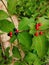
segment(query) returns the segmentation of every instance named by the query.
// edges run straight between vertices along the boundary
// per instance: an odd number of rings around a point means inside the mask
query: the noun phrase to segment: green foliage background
[[[10,40],[11,44],[11,45],[15,43],[12,43],[17,39],[19,43],[18,46],[15,46],[13,46],[12,53],[13,53],[12,56],[9,56],[9,49],[11,48],[7,48],[4,52],[4,54],[0,45],[0,64],[3,65],[8,65],[12,63],[13,58],[18,58],[17,62],[16,59],[14,59],[15,61],[14,65],[46,65],[44,64],[49,63],[49,1],[47,0],[12,0],[14,1],[10,0],[7,0],[7,7],[8,15],[5,11],[1,10],[0,11],[0,30],[4,32],[2,33],[7,32],[7,35],[10,31],[14,34],[13,35]],[[18,16],[18,19],[20,22],[18,26],[18,30],[20,31],[16,36],[15,33],[14,29],[15,27],[13,21],[8,21],[7,18],[10,17],[11,19],[11,15],[15,15]],[[41,27],[40,25],[40,30],[37,31],[39,32],[41,31],[45,33],[42,35],[40,35],[37,37],[34,35],[37,30],[35,28],[36,23],[41,23],[42,25]],[[25,55],[23,59],[22,61],[22,57],[20,52],[19,47],[17,47],[20,45],[21,46],[21,50],[23,51]],[[2,2],[3,4],[3,1],[1,0]],[[19,19],[20,17],[20,21]]]

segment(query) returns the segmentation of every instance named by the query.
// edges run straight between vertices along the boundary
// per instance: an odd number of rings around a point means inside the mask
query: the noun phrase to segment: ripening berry
[[[39,23],[38,22],[38,26],[41,26],[43,24]]]
[[[40,34],[37,32],[36,31],[35,36],[38,36]]]
[[[38,33],[41,35],[44,33],[42,31]]]

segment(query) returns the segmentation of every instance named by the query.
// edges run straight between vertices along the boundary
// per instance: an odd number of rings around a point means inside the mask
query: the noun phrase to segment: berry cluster
[[[41,23],[37,23],[35,27],[36,30],[40,30],[40,26],[43,25]],[[36,31],[35,36],[42,35],[44,33],[42,31],[38,32],[39,31]],[[19,32],[19,30],[15,28],[14,29],[14,33],[16,36]],[[13,32],[9,32],[8,35],[8,36],[12,37],[13,36]]]
[[[16,35],[19,33],[19,29],[18,31],[15,27],[14,30],[15,35]],[[9,31],[8,36],[12,37],[13,36],[13,32],[10,32]]]
[[[38,29],[39,30],[41,25],[43,25],[41,23],[37,23],[35,27],[37,31]],[[38,32],[38,31],[35,33],[35,36],[42,35],[44,33],[42,31]]]

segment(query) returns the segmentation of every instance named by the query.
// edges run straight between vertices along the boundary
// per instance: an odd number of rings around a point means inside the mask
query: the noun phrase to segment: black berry
[[[16,37],[17,35],[19,34],[15,32]]]
[[[14,31],[16,31],[16,28],[14,28]]]

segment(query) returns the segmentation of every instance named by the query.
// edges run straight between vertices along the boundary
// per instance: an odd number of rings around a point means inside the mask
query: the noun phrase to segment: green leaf
[[[15,62],[14,65],[21,65],[21,62]]]
[[[21,62],[15,62],[14,65],[21,65]]]
[[[11,55],[8,59],[7,63],[10,64],[12,63],[12,59],[13,59]]]
[[[18,39],[21,45],[22,45],[27,49],[25,50],[29,50],[32,44],[32,39],[31,35],[27,32],[22,32],[18,34]]]
[[[33,40],[32,49],[35,49],[36,50],[38,55],[40,58],[44,57],[45,53],[46,54],[48,47],[47,49],[48,45],[47,47],[48,42],[47,44],[47,38],[43,35],[41,36],[36,37],[34,36]]]
[[[14,34],[10,40],[11,44],[12,43],[16,40],[17,36],[15,35]]]
[[[8,32],[13,31],[14,27],[15,28],[13,23],[7,20],[0,20],[0,30],[4,32]]]
[[[38,59],[36,59],[33,64],[34,65],[41,65],[41,61]]]
[[[12,2],[12,0],[8,0],[7,5],[8,9],[11,14],[14,14],[16,10],[16,4],[17,0],[13,0]]]
[[[0,62],[2,59],[2,49],[0,49]]]
[[[9,17],[7,13],[5,11],[1,10],[0,11],[0,20],[1,20],[5,19]]]
[[[6,48],[5,52],[5,56],[8,57],[9,57],[9,52],[10,48],[8,48],[10,47]]]
[[[29,65],[32,65],[35,60],[36,58],[37,60],[37,56],[34,54],[30,52],[28,53],[27,53],[24,59]]]
[[[31,28],[30,29],[29,33],[34,35],[35,31],[36,33],[35,25],[36,23],[33,18],[28,19],[30,20],[29,24],[27,25]]]
[[[48,49],[48,52],[47,53],[49,57],[49,47]]]
[[[24,19],[23,17],[19,24],[18,29],[22,31],[23,30],[28,30],[29,29],[28,25],[29,21],[29,19],[25,17]]]
[[[26,65],[25,62],[15,62],[14,65]]]
[[[47,29],[45,34],[49,42],[49,31],[48,33],[49,29],[47,32]]]
[[[15,46],[14,45],[12,50],[13,54],[13,57],[19,58],[20,59],[21,58],[18,48]]]
[[[49,28],[49,19],[46,19],[43,15],[43,17],[38,18],[37,22],[42,24],[42,26],[40,26],[40,30],[45,30]]]

